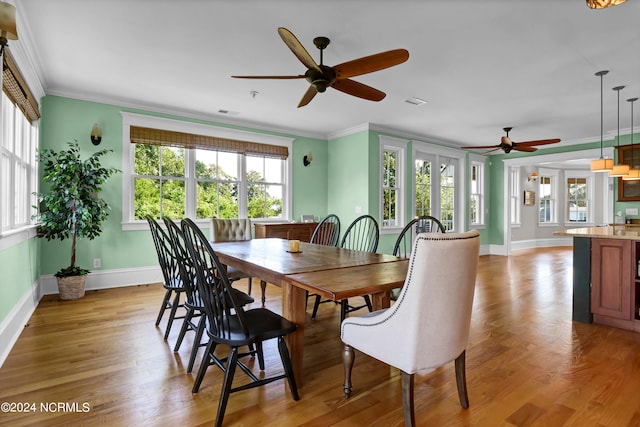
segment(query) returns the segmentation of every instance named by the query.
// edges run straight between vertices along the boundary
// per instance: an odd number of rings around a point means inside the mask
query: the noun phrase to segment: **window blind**
[[[193,149],[197,149],[214,150],[239,153],[247,155],[259,155],[276,158],[285,159],[288,157],[288,148],[284,146],[257,143],[218,137],[179,132],[166,130],[135,126],[130,126],[130,139],[131,143],[175,147]]]
[[[4,92],[8,97],[23,113],[30,123],[32,123],[40,118],[40,114],[37,100],[34,97],[13,59],[8,49],[5,48],[4,55],[2,78],[2,88]]]

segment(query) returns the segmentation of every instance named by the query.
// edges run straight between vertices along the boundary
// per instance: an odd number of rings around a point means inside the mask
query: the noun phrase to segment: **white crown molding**
[[[151,113],[166,114],[178,118],[200,120],[204,120],[216,124],[231,126],[235,126],[258,131],[271,132],[283,135],[299,137],[305,137],[324,140],[327,140],[327,135],[319,133],[310,132],[294,128],[272,127],[260,123],[239,119],[231,119],[223,115],[210,114],[206,114],[190,111],[166,108],[161,106],[121,99],[106,97],[88,96],[87,94],[70,91],[60,91],[53,89],[47,91],[47,95],[56,96],[110,105],[119,108],[125,108],[133,110],[139,110],[137,114]]]

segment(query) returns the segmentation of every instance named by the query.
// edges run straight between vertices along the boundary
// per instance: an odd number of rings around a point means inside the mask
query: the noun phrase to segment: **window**
[[[588,171],[581,171],[567,170],[565,172],[566,186],[565,190],[566,198],[566,206],[565,221],[570,224],[573,223],[594,223],[594,205],[589,201],[593,200],[593,181],[592,174]]]
[[[464,230],[466,222],[466,209],[461,208],[465,203],[464,170],[461,166],[466,153],[424,143],[414,141],[413,146],[414,169],[413,173],[414,179],[415,216],[428,215],[436,217],[443,225],[446,231]]]
[[[509,185],[510,193],[510,222],[512,226],[519,226],[521,221],[520,192],[520,169],[517,167],[511,167],[509,173],[510,181]]]
[[[38,128],[30,123],[22,112],[3,92],[2,97],[2,140],[0,146],[0,197],[0,203],[2,207],[0,211],[0,231],[3,232],[27,226],[31,223],[32,206],[36,204],[36,200],[32,193],[36,191],[37,185],[35,156],[38,138]]]
[[[404,226],[405,217],[404,212],[404,197],[405,190],[404,186],[406,141],[394,139],[386,136],[380,136],[381,162],[381,230],[388,229],[400,228]]]
[[[431,181],[431,161],[423,159],[417,159],[415,162],[415,184],[416,216],[424,216],[431,215],[431,188],[432,190]]]
[[[34,211],[32,206],[36,204],[37,200],[33,193],[37,191],[36,151],[38,146],[38,130],[37,121],[40,115],[37,101],[17,67],[10,52],[5,50],[2,74],[2,93],[0,103],[2,133],[0,143],[0,234],[26,227],[32,223],[31,216]]]
[[[447,231],[454,230],[455,209],[456,207],[455,199],[456,177],[455,175],[456,163],[451,159],[443,157],[440,164],[440,214],[439,219]]]
[[[557,192],[556,187],[557,183],[558,171],[545,170],[541,169],[539,171],[539,219],[539,224],[553,224],[557,223],[557,204],[556,197]]]
[[[471,160],[470,165],[470,195],[469,200],[470,222],[471,226],[479,226],[484,225],[484,207],[485,203],[484,192],[484,160]]]
[[[188,217],[198,220],[207,220],[214,217],[221,218],[283,219],[289,217],[290,194],[289,181],[290,158],[283,158],[291,147],[291,139],[235,130],[126,113],[122,113],[124,128],[123,152],[126,159],[123,170],[123,221],[126,229],[135,229],[145,216],[179,218]]]

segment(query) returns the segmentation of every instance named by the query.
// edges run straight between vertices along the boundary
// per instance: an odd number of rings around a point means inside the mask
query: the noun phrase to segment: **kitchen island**
[[[640,278],[638,274],[638,262],[640,258],[640,226],[620,224],[598,227],[578,228],[555,232],[556,235],[573,237],[573,320],[589,323],[593,322],[640,332]]]

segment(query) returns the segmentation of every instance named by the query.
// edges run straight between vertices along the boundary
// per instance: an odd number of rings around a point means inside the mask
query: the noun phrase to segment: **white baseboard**
[[[115,270],[102,270],[89,273],[86,285],[86,290],[94,290],[137,285],[147,283],[155,283],[163,281],[162,273],[159,267],[145,267],[141,268],[135,268]],[[56,277],[52,275],[45,275],[40,278],[41,289],[43,295],[58,294]]]
[[[512,251],[535,248],[544,247],[571,246],[573,245],[573,237],[563,237],[559,238],[535,239],[528,240],[514,241],[511,242],[511,247]]]
[[[20,335],[36,308],[42,296],[37,282],[31,286],[29,292],[25,293],[21,299],[13,308],[0,324],[0,367],[3,365],[11,350],[17,341]]]

